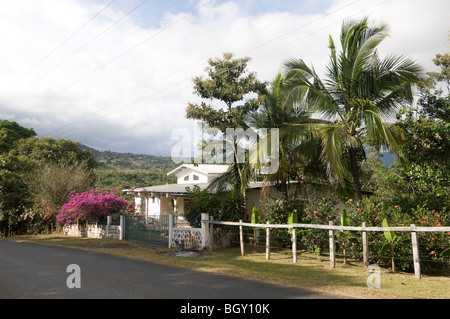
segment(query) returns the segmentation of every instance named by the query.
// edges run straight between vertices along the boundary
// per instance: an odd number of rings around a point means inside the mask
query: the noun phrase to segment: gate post
[[[107,216],[106,234],[106,238],[109,238],[109,234],[111,222],[112,216]]]
[[[121,215],[120,218],[120,225],[119,229],[120,231],[119,236],[119,240],[123,240],[125,237],[125,226],[126,220],[124,215]]]
[[[204,221],[209,220],[209,214],[207,213],[201,213],[201,231],[202,245],[202,249],[206,247],[208,242],[210,242],[210,229],[209,224]]]

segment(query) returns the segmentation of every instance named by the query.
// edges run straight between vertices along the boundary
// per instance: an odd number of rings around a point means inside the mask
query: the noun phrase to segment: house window
[[[189,181],[189,175],[188,175],[184,177],[184,181]]]
[[[197,175],[193,175],[193,179],[194,181],[199,180],[199,177]]]

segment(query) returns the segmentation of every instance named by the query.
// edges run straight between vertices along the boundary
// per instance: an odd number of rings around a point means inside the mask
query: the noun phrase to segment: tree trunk
[[[360,179],[360,174],[359,167],[357,159],[357,154],[355,149],[351,148],[350,147],[349,152],[351,165],[351,169],[352,171],[354,188],[356,199],[356,203],[359,207],[360,202],[362,198],[362,193]]]

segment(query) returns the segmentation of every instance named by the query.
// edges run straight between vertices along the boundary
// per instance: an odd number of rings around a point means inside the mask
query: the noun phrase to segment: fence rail
[[[210,224],[223,225],[239,226],[259,228],[268,228],[282,229],[305,228],[315,229],[334,230],[344,230],[364,232],[375,231],[385,232],[386,231],[395,231],[418,232],[450,232],[450,226],[438,227],[418,227],[414,226],[404,227],[374,227],[352,226],[327,225],[311,224],[302,224],[298,223],[290,224],[259,224],[240,222],[212,221],[204,220],[201,222],[205,222]]]
[[[335,268],[336,244],[335,239],[336,231],[350,231],[361,232],[362,236],[364,266],[366,270],[369,265],[369,246],[367,232],[410,232],[415,276],[419,280],[421,276],[419,250],[419,242],[417,232],[450,232],[450,226],[438,227],[416,227],[414,223],[409,226],[397,227],[367,227],[364,222],[361,226],[345,226],[335,225],[331,221],[329,225],[307,224],[296,223],[290,224],[271,224],[268,222],[265,224],[245,223],[241,220],[237,222],[217,221],[205,219],[201,221],[211,226],[216,225],[239,226],[239,235],[241,254],[244,255],[244,233],[243,228],[245,227],[266,229],[266,259],[269,259],[270,253],[270,229],[285,229],[292,230],[292,252],[293,262],[297,263],[297,229],[311,229],[328,230],[329,239],[330,267]]]

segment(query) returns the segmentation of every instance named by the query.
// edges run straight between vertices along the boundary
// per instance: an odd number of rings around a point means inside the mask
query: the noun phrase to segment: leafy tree
[[[232,53],[224,53],[222,59],[209,59],[206,71],[209,78],[197,77],[193,79],[195,93],[203,99],[212,101],[215,100],[225,105],[220,105],[218,109],[204,102],[199,103],[189,103],[186,111],[187,119],[194,119],[203,121],[209,127],[214,127],[225,133],[226,128],[234,128],[244,124],[242,120],[244,115],[257,109],[259,104],[257,99],[248,98],[249,94],[253,93],[257,93],[266,85],[256,79],[256,75],[252,72],[248,73],[247,68],[250,58],[246,57],[238,59],[234,59]]]
[[[419,83],[420,95],[418,102],[419,112],[414,112],[413,108],[403,108],[398,115],[399,121],[395,124],[402,129],[404,141],[401,149],[404,160],[403,174],[409,188],[416,199],[422,198],[422,202],[427,200],[435,205],[440,204],[432,209],[439,209],[450,204],[448,199],[450,194],[450,92],[450,57],[448,53],[444,55],[437,54],[434,63],[441,68],[441,72],[428,72],[428,76]],[[441,88],[437,88],[440,84]]]
[[[27,138],[37,136],[34,130],[30,128],[25,128],[19,125],[18,123],[5,120],[0,120],[0,153],[4,153],[9,151],[12,147],[16,141]]]
[[[95,184],[96,178],[95,171],[90,168],[87,161],[71,163],[69,160],[61,159],[60,161],[41,164],[32,170],[22,174],[22,178],[27,185],[32,197],[33,202],[40,203],[44,203],[50,207],[52,211],[57,212],[62,205],[67,201],[68,196],[72,191],[81,192],[88,190]]]
[[[254,72],[247,73],[247,65],[251,58],[246,57],[238,59],[233,58],[233,54],[229,53],[224,53],[222,59],[209,59],[206,71],[209,78],[197,77],[193,78],[195,93],[204,99],[221,103],[218,108],[204,102],[198,104],[189,102],[186,112],[187,119],[201,120],[207,128],[217,128],[225,135],[227,128],[231,128],[246,127],[243,121],[244,115],[257,109],[259,103],[257,98],[250,98],[251,93],[256,94],[266,85],[256,79],[256,76]],[[239,182],[236,186],[239,190],[240,188],[245,200],[245,190],[249,180],[249,170],[245,163],[240,163],[237,153],[238,141],[235,139],[231,142],[234,148],[234,162],[229,170],[237,172],[239,178]]]
[[[326,80],[322,80],[313,68],[308,67],[303,60],[292,59],[285,62],[288,91],[299,103],[303,103],[308,110],[317,112],[334,123],[316,129],[323,143],[323,157],[328,162],[329,176],[344,186],[346,179],[351,179],[356,199],[360,201],[362,197],[360,174],[360,163],[365,156],[362,137],[367,137],[373,144],[389,146],[393,151],[398,151],[395,128],[383,120],[394,114],[405,103],[412,103],[412,85],[419,81],[421,67],[411,60],[402,56],[390,55],[382,60],[377,53],[377,46],[387,37],[386,26],[369,27],[366,17],[360,21],[344,21],[341,28],[340,41],[342,51],[338,53],[333,38],[329,38],[330,61],[326,69]],[[350,178],[346,176],[346,166],[351,171]]]
[[[92,153],[81,148],[81,144],[67,139],[56,139],[49,137],[40,138],[32,137],[30,138],[22,139],[17,141],[12,149],[11,148],[10,154],[16,156],[25,163],[31,167],[44,163],[56,163],[62,160],[68,161],[70,163],[79,163],[85,161],[90,170],[99,167]]]
[[[13,233],[18,225],[19,217],[25,208],[27,206],[31,203],[29,194],[29,190],[27,186],[20,176],[20,173],[23,168],[22,164],[16,157],[5,155],[0,155],[1,162],[0,165],[0,233],[9,234]]]
[[[37,216],[32,206],[38,204],[50,207],[50,211],[58,211],[59,207],[64,204],[70,191],[74,190],[83,191],[94,185],[96,162],[92,154],[88,151],[82,150],[79,143],[64,139],[57,140],[49,137],[41,138],[36,138],[33,130],[22,128],[16,124],[6,123],[5,127],[15,132],[9,135],[9,140],[3,145],[8,145],[8,153],[1,154],[3,169],[0,174],[0,220],[3,226],[2,231],[8,228],[10,234],[20,229],[20,223],[30,225],[30,219],[24,220],[19,218],[26,211],[30,210]],[[54,214],[50,219],[54,221]]]

